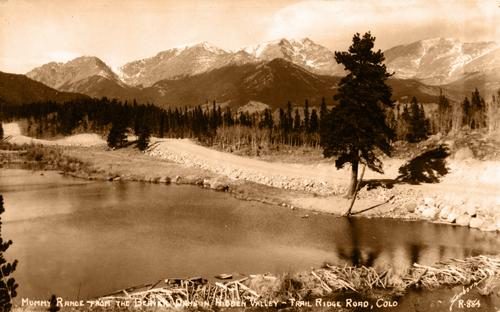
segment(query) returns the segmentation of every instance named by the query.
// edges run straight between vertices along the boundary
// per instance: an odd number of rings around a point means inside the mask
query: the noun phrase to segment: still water
[[[0,192],[4,197],[6,211],[3,215],[2,236],[14,242],[7,252],[7,258],[20,260],[14,276],[20,285],[19,297],[47,299],[52,293],[71,299],[94,297],[131,286],[169,277],[213,276],[222,273],[279,273],[304,270],[327,263],[334,264],[360,264],[380,267],[391,265],[396,271],[405,269],[414,262],[430,264],[444,259],[496,253],[500,248],[500,241],[495,234],[481,232],[464,228],[415,222],[360,218],[351,220],[257,203],[236,200],[227,194],[206,190],[191,186],[161,185],[140,183],[92,182],[62,176],[52,172],[41,173],[24,170],[0,169]],[[301,218],[306,212],[310,218]]]

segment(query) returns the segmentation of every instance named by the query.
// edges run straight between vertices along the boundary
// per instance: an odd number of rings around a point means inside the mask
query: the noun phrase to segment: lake
[[[19,259],[19,264],[14,276],[20,285],[18,297],[48,299],[52,293],[71,299],[95,297],[120,289],[169,277],[186,277],[201,276],[209,278],[221,273],[244,274],[293,272],[320,266],[326,262],[332,264],[366,265],[378,267],[391,266],[397,271],[403,271],[414,262],[429,264],[449,258],[460,258],[481,254],[492,254],[500,250],[500,242],[495,233],[485,233],[467,228],[418,222],[360,218],[350,219],[257,203],[238,200],[227,194],[190,186],[166,185],[129,182],[111,182],[89,181],[63,176],[53,172],[34,172],[26,170],[0,169],[0,194],[3,194],[6,211],[3,215],[2,237],[14,240],[6,255],[8,260]]]

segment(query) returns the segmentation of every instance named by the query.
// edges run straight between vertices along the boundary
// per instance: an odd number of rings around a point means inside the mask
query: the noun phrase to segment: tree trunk
[[[349,198],[352,198],[351,203],[346,214],[348,217],[352,214],[351,213],[354,203],[356,199],[357,193],[359,190],[360,183],[361,183],[365,172],[366,166],[364,164],[360,179],[358,182],[357,175],[359,161],[355,163],[357,164],[353,164],[352,169],[353,169],[352,174],[352,178],[351,182],[352,184],[348,194]]]
[[[356,191],[358,178],[358,171],[359,163],[356,159],[356,161],[353,161],[352,166],[351,177],[349,189],[347,194],[348,198],[352,198],[353,197]]]

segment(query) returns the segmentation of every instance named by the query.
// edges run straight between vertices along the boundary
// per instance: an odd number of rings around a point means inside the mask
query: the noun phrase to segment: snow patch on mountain
[[[282,38],[282,39],[271,41],[261,44],[244,48],[243,50],[248,53],[261,60],[268,61],[277,58],[282,58],[292,62],[302,67],[315,73],[332,75],[344,72],[335,60],[334,53],[325,47],[315,43],[308,38],[305,38],[298,40]]]
[[[499,47],[495,42],[488,42],[464,43],[456,39],[448,38],[434,38],[419,41],[404,45],[397,46],[384,52],[388,69],[395,72],[395,76],[399,78],[410,79],[418,79],[428,84],[435,85],[448,83],[458,79],[463,75],[468,64],[490,53]],[[480,66],[484,71],[486,66]]]
[[[266,109],[270,109],[270,105],[257,101],[250,100],[247,104],[246,104],[238,108],[237,113],[248,113],[250,114],[258,112],[262,112],[266,110]]]
[[[175,79],[186,76],[194,75],[232,64],[240,64],[255,61],[248,53],[232,53],[219,48],[207,42],[203,42],[194,44],[182,46],[160,52],[156,56],[128,63],[121,67],[124,81],[132,85],[138,86],[141,85],[145,87],[153,85],[155,82],[166,79]]]

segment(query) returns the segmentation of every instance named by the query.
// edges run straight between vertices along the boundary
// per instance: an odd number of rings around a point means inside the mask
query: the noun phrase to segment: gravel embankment
[[[148,151],[148,155],[167,160],[187,166],[210,171],[220,175],[223,175],[235,180],[244,180],[288,190],[299,190],[324,195],[342,194],[345,190],[346,181],[333,166],[323,164],[313,165],[273,163],[247,158],[217,151],[197,145],[189,140],[162,139],[156,141]]]

